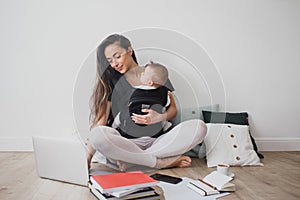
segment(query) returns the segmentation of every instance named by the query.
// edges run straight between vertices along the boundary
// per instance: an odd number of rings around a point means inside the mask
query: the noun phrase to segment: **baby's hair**
[[[163,85],[167,82],[168,78],[168,72],[167,68],[163,65],[162,64],[151,61],[150,62],[150,63],[145,66],[148,67],[153,70],[151,70],[152,75],[151,77],[153,82],[160,85]]]

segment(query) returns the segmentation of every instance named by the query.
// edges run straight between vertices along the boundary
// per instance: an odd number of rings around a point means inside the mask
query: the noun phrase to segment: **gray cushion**
[[[184,121],[192,119],[199,119],[203,120],[202,110],[209,111],[215,111],[215,112],[219,111],[219,104],[211,104],[213,105],[208,105],[197,107],[196,107],[178,108],[177,112],[177,116],[172,120],[171,121],[174,126],[183,121]]]
[[[214,104],[210,105],[202,106],[198,107],[194,107],[184,108],[178,109],[176,118],[175,118],[171,121],[173,125],[174,126],[183,121],[189,120],[192,119],[199,119],[204,120],[203,117],[202,112],[203,110],[207,111],[211,111],[218,112],[219,110],[219,104]],[[184,154],[191,157],[193,157],[204,158],[206,155],[206,151],[205,144],[203,143],[201,143],[189,151]]]

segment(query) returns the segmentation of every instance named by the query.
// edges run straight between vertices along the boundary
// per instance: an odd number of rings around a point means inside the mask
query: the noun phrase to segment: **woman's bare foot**
[[[169,168],[178,167],[182,168],[191,166],[192,160],[190,157],[181,155],[181,156],[172,157],[168,158],[157,159],[156,168],[162,169],[163,168]]]
[[[180,157],[174,162],[170,165],[167,167],[178,167],[182,168],[191,166],[192,160],[190,157],[186,156],[182,156]]]
[[[127,163],[121,161],[117,161],[117,165],[118,165],[120,171],[125,171],[127,168]]]
[[[118,165],[120,171],[125,171],[129,168],[133,166],[134,166],[134,164],[128,163],[121,161],[117,161],[117,165]]]

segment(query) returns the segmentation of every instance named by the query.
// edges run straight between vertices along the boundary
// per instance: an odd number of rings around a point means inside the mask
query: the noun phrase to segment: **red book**
[[[148,175],[140,171],[136,171],[132,172],[116,173],[112,174],[96,175],[90,177],[90,180],[93,186],[98,189],[102,193],[110,193],[116,191],[135,188],[147,187],[156,186],[159,181],[155,180]]]

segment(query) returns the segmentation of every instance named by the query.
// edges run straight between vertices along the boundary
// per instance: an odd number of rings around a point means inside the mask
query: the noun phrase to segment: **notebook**
[[[87,162],[86,155],[86,150],[84,146],[80,141],[79,138],[55,138],[47,137],[33,136],[32,138],[37,172],[40,177],[50,179],[81,185],[87,186],[89,178]]]

